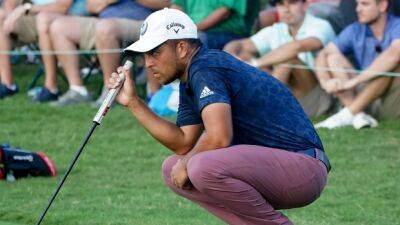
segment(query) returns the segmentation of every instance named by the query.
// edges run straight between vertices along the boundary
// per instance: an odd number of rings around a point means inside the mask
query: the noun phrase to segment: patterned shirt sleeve
[[[225,103],[230,104],[230,98],[229,89],[227,84],[219,73],[216,68],[205,68],[197,71],[192,75],[190,82],[194,95],[195,102],[197,103],[197,106],[200,113],[206,106],[215,103]]]

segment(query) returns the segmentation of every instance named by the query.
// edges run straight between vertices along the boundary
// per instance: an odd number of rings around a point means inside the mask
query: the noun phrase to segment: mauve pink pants
[[[327,181],[327,171],[323,163],[316,159],[302,154],[271,148],[249,145],[238,145],[227,148],[203,152],[195,155],[189,160],[187,168],[192,187],[188,189],[179,189],[170,182],[170,173],[173,166],[182,156],[174,155],[167,158],[163,163],[162,170],[164,181],[172,191],[198,204],[227,223],[232,225],[245,224],[261,224],[265,225],[292,224],[292,222],[276,209],[286,209],[304,206],[313,202],[319,197]]]

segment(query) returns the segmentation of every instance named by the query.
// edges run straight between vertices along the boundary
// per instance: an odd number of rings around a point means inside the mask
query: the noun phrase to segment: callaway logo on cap
[[[181,11],[174,9],[165,8],[149,15],[143,23],[140,29],[140,39],[125,49],[124,51],[145,52],[149,51],[163,43],[168,40],[179,39],[198,39],[197,31],[197,27],[191,18],[187,15]]]

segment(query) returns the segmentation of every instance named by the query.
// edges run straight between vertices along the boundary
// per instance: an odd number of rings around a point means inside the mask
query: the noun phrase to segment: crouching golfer
[[[330,166],[319,137],[299,104],[288,89],[273,77],[240,61],[228,54],[217,50],[210,50],[198,41],[196,25],[187,15],[180,11],[166,8],[150,15],[143,23],[140,39],[125,50],[144,53],[146,66],[161,84],[168,84],[176,79],[180,79],[180,101],[176,125],[155,115],[137,95],[133,82],[128,71],[124,71],[126,78],[117,101],[127,107],[152,136],[175,153],[164,161],[162,170],[165,183],[176,193],[196,203],[229,224],[293,224],[278,209],[301,207],[311,203],[319,197],[326,183]],[[122,83],[115,72],[110,79],[110,88],[114,88]]]

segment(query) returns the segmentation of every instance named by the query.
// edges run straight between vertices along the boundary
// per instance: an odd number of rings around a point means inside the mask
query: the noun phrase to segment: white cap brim
[[[141,37],[140,39],[124,49],[124,52],[129,52],[129,51],[133,52],[137,52],[144,53],[149,51],[155,48],[160,45],[166,41],[167,41],[167,38],[158,38],[154,39],[146,38]]]

